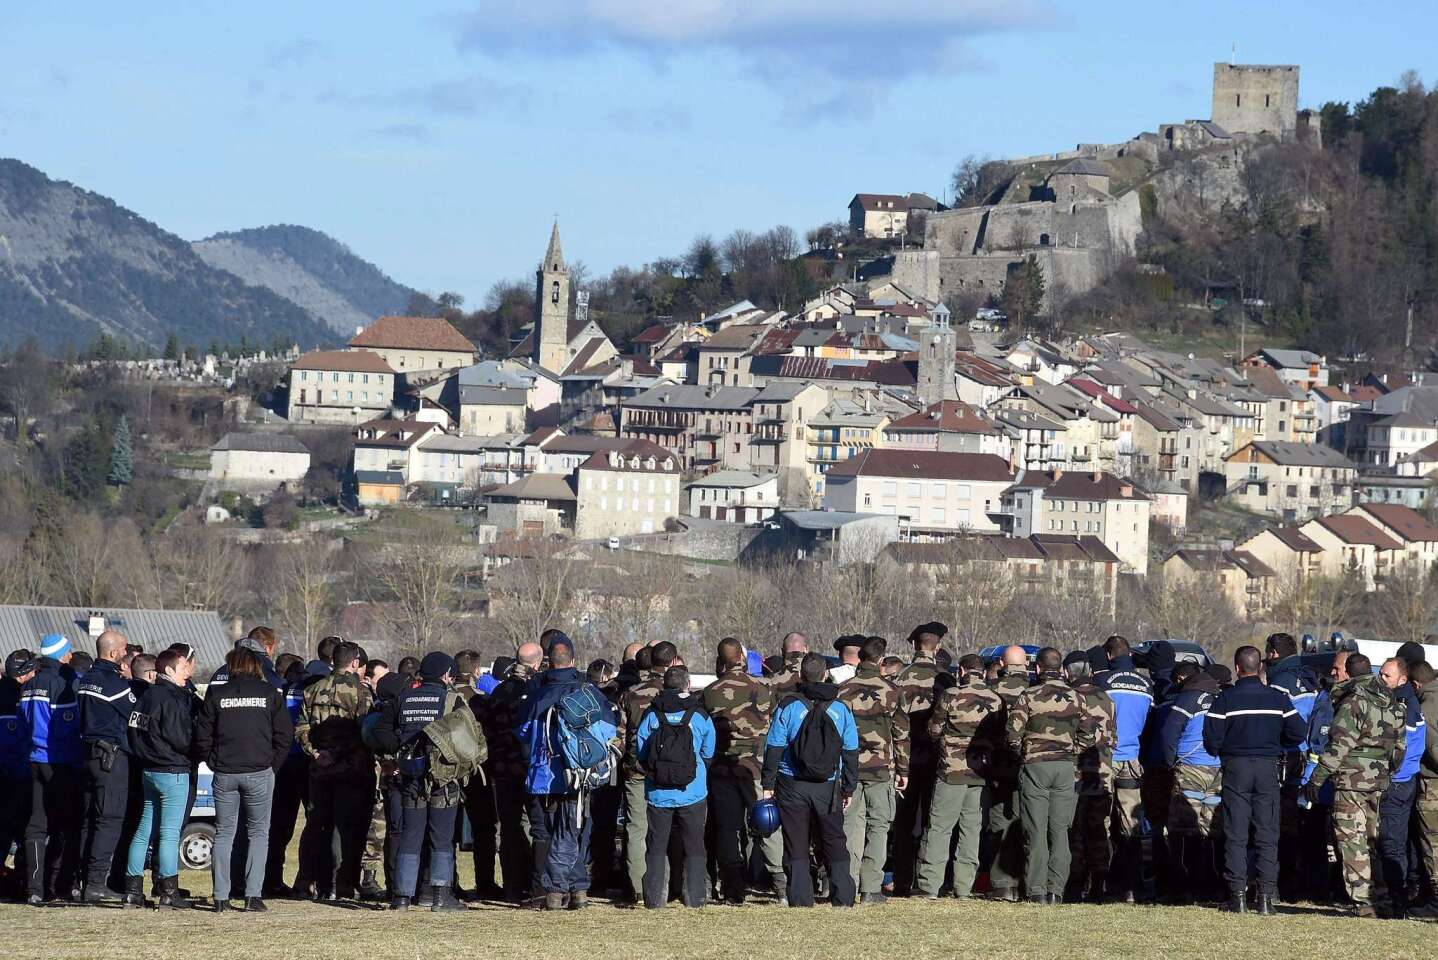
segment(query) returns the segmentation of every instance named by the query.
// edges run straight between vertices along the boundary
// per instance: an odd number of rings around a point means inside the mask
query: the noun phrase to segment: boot
[[[545,895],[545,909],[553,911],[563,910],[565,906],[565,894],[561,892],[547,892]]]
[[[1106,895],[1107,875],[1104,871],[1095,871],[1090,875],[1086,891],[1083,897],[1084,902],[1092,904],[1104,903]]]
[[[143,908],[151,905],[146,900],[144,896],[144,879],[142,875],[134,876],[126,875],[124,885],[124,892],[122,900],[122,908],[127,909]]]
[[[190,901],[179,892],[178,880],[177,876],[159,878],[160,896],[156,906],[161,909],[188,910],[191,906]]]
[[[104,883],[86,883],[83,893],[81,902],[86,905],[105,906],[119,906],[123,901],[123,897],[113,891]]]
[[[587,908],[589,904],[588,902],[587,891],[575,891],[571,893],[568,908],[573,911],[579,911]]]
[[[466,910],[466,906],[455,897],[449,884],[432,884],[431,900],[431,912],[453,912]]]
[[[411,901],[409,897],[401,896],[396,896],[391,900],[389,910],[397,912],[408,912],[411,905]]]
[[[25,842],[25,858],[28,881],[28,893],[27,902],[31,905],[43,905],[45,901],[45,873],[44,868],[46,844],[45,840]]]
[[[1260,893],[1257,898],[1256,911],[1259,915],[1273,915],[1276,913],[1273,902],[1274,898],[1271,894],[1266,894]]]
[[[259,897],[247,897],[245,900],[245,912],[267,912],[268,908],[263,899]]]
[[[1228,901],[1219,909],[1226,912],[1243,914],[1248,912],[1248,906],[1246,896],[1246,891],[1237,891],[1230,894]]]
[[[378,883],[376,871],[372,869],[364,869],[359,889],[359,899],[364,902],[379,902],[385,899],[385,889]]]

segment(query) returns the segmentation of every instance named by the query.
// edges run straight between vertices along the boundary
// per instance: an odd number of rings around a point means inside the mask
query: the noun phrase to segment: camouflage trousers
[[[361,861],[362,870],[378,872],[383,866],[387,832],[387,820],[385,799],[386,785],[384,776],[377,778],[372,816],[367,833],[363,855]]]
[[[1216,766],[1202,766],[1180,763],[1174,767],[1174,781],[1169,810],[1167,830],[1170,834],[1207,837],[1211,835],[1218,803],[1204,803],[1205,798],[1218,798],[1221,787],[1221,768]]]
[[[1114,762],[1113,814],[1115,835],[1121,838],[1134,836],[1138,834],[1139,814],[1143,805],[1142,788],[1144,773],[1142,765],[1136,760]]]
[[[1358,904],[1371,904],[1372,866],[1379,827],[1379,807],[1382,795],[1380,791],[1359,791],[1336,789],[1332,811],[1333,826],[1339,855],[1341,859],[1344,884],[1351,899]]]
[[[1417,845],[1421,853],[1421,866],[1429,883],[1438,884],[1438,778],[1423,777],[1420,782],[1419,793],[1415,806],[1417,825]]]

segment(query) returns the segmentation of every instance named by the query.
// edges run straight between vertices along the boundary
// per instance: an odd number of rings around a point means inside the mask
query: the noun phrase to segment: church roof
[[[551,236],[542,266],[543,270],[566,270],[557,222],[556,220],[552,228]]]

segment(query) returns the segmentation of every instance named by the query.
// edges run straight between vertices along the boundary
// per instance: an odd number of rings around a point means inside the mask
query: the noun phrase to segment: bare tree
[[[1243,618],[1230,601],[1217,574],[1207,571],[1199,571],[1180,576],[1151,578],[1145,594],[1149,619],[1163,637],[1192,640],[1200,643],[1213,655],[1220,653],[1231,636],[1242,631]]]
[[[240,613],[246,604],[249,566],[243,549],[231,539],[218,532],[197,524],[187,524],[174,528],[164,541],[151,546],[153,561],[166,606],[182,609],[215,610],[224,617]]]
[[[1274,622],[1300,630],[1305,626],[1311,626],[1316,634],[1325,637],[1337,630],[1346,629],[1361,603],[1363,595],[1362,584],[1349,575],[1313,575],[1299,576],[1295,571],[1282,576],[1274,593],[1274,600],[1271,607],[1271,617]]]
[[[939,619],[949,625],[955,649],[974,650],[990,644],[1003,642],[1008,636],[1007,626],[1011,606],[1019,595],[1020,581],[1002,559],[982,558],[973,544],[958,539],[946,546],[941,562],[934,566],[933,605]]]
[[[512,560],[496,572],[487,583],[491,617],[502,635],[516,648],[522,643],[536,640],[544,630],[552,627],[562,629],[570,625],[575,593],[581,579],[579,564],[571,547],[545,540],[527,541],[534,547],[530,555]]]
[[[416,516],[412,525],[397,538],[369,550],[367,568],[369,593],[395,638],[410,649],[422,649],[439,641],[453,624],[461,585],[473,551],[458,528],[448,521]]]
[[[1415,562],[1400,565],[1387,580],[1382,591],[1372,595],[1372,625],[1383,638],[1403,642],[1410,641],[1422,643],[1438,616],[1438,585],[1421,565]]]
[[[625,643],[636,641],[649,643],[670,614],[683,576],[683,567],[672,558],[631,553],[612,563],[595,564],[589,577],[587,614],[591,625],[604,636]]]
[[[270,616],[287,640],[287,646],[296,652],[314,649],[338,611],[336,578],[329,550],[320,544],[278,545],[271,548],[264,559],[267,573],[266,595],[269,603]]]
[[[53,537],[50,570],[57,599],[64,603],[85,607],[100,606],[110,601],[118,580],[112,562],[116,543],[115,524],[106,524],[98,515],[88,512],[71,515]]]

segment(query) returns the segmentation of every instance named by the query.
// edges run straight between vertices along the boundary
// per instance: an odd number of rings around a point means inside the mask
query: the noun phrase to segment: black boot
[[[162,877],[158,881],[160,892],[157,907],[161,909],[188,910],[191,906],[190,901],[179,892],[178,876]]]
[[[143,908],[150,906],[144,896],[144,877],[140,875],[126,875],[124,883],[124,892],[122,900],[122,908],[127,909]]]
[[[411,901],[409,897],[401,896],[395,896],[390,903],[390,910],[397,912],[408,912],[411,905]]]
[[[45,860],[46,840],[25,842],[25,856],[28,892],[27,901],[30,905],[42,905],[46,902],[45,889]]]
[[[86,882],[84,889],[81,902],[86,905],[105,906],[119,906],[123,901],[123,897],[112,890],[104,883],[90,883]]]
[[[382,902],[385,898],[385,889],[378,883],[376,871],[372,869],[363,870],[359,891],[359,899],[364,902]]]
[[[1246,897],[1246,891],[1231,892],[1229,899],[1220,909],[1225,912],[1238,913],[1248,913],[1248,905]]]
[[[1277,912],[1274,907],[1274,897],[1270,894],[1260,893],[1257,897],[1255,912],[1261,915],[1273,915]]]
[[[449,884],[433,884],[430,900],[432,912],[450,912],[463,911],[467,909],[455,896]]]

